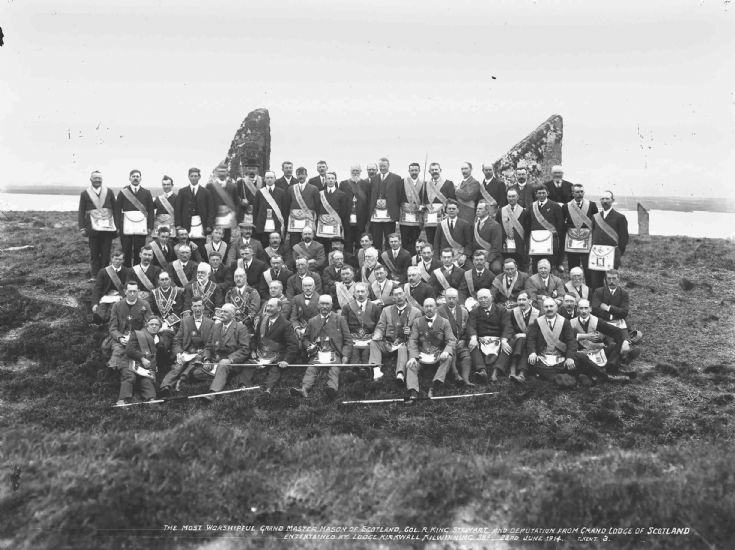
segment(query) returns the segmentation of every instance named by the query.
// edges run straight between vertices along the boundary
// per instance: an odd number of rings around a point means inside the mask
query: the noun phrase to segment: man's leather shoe
[[[293,387],[289,389],[289,393],[291,397],[305,398],[307,397],[306,392],[303,388],[295,388]]]
[[[333,400],[337,398],[338,392],[337,390],[333,388],[328,386],[326,389],[326,395],[329,400]]]
[[[484,369],[476,372],[473,375],[475,382],[479,384],[483,384],[483,385],[488,383],[488,377],[487,373]]]
[[[406,398],[406,404],[410,404],[411,405],[415,404],[419,396],[418,392],[415,390],[409,390],[409,391]]]
[[[442,382],[438,380],[434,380],[430,389],[428,393],[428,397],[431,398],[441,395],[443,384]]]
[[[396,374],[396,378],[395,379],[396,383],[399,387],[404,388],[406,383],[404,373],[400,372]]]

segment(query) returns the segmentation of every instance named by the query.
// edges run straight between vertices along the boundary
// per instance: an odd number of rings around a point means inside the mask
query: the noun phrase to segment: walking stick
[[[170,401],[194,399],[204,397],[228,394],[239,392],[250,391],[255,390],[260,388],[260,386],[253,386],[251,387],[247,387],[231,390],[227,390],[187,396],[175,396],[156,399],[147,401],[132,403],[128,403],[120,405],[113,405],[112,408],[118,408],[149,404],[155,404]]]
[[[430,397],[417,397],[413,399],[405,398],[374,399],[370,400],[359,400],[343,401],[339,404],[345,405],[350,404],[367,404],[390,403],[396,403],[400,402],[405,403],[418,400],[422,401],[441,400],[465,398],[492,395],[498,394],[496,392],[484,392],[478,393]]]

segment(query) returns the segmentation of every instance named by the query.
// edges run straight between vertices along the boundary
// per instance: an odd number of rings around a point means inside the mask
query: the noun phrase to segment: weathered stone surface
[[[532,132],[514,146],[504,155],[493,164],[494,170],[498,178],[503,178],[507,186],[515,182],[514,170],[521,163],[528,169],[529,183],[535,186],[551,179],[551,167],[562,162],[563,118],[559,115],[552,115]]]
[[[649,228],[649,213],[647,209],[643,207],[640,203],[637,203],[638,227],[638,236],[649,236],[650,233]]]
[[[264,108],[258,108],[248,114],[235,134],[224,162],[228,167],[230,177],[234,179],[242,177],[244,167],[251,165],[258,166],[258,174],[263,175],[265,171],[270,169],[271,140],[270,125],[270,118],[268,110]]]

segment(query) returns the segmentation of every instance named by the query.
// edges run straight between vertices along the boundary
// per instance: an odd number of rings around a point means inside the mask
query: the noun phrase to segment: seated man
[[[620,357],[624,339],[623,331],[611,324],[591,314],[591,308],[588,300],[581,299],[577,305],[580,315],[571,320],[571,326],[574,331],[579,348],[575,356],[576,363],[581,366],[581,371],[597,374],[601,379],[624,380],[635,376],[628,372],[626,376],[619,376]]]
[[[332,297],[327,295],[321,295],[319,299],[319,314],[309,319],[303,339],[308,352],[317,353],[317,358],[310,360],[310,363],[321,363],[326,355],[330,359],[324,363],[349,363],[352,352],[353,341],[346,320],[341,316],[332,311]],[[307,397],[318,376],[319,368],[315,366],[309,366],[302,380],[301,388],[291,388],[290,394],[295,397]],[[330,367],[328,372],[327,395],[328,399],[334,399],[338,394],[340,367]]]
[[[231,269],[234,269],[234,265],[241,256],[241,248],[248,246],[252,249],[252,257],[255,259],[262,258],[263,254],[263,247],[260,241],[252,237],[254,226],[252,222],[244,221],[239,224],[239,235],[236,241],[231,243],[228,255],[228,264]],[[265,263],[264,261],[259,259],[258,261]]]
[[[345,265],[344,258],[344,253],[340,251],[335,251],[330,253],[331,262],[322,272],[323,293],[335,296],[335,287],[337,282],[341,281],[341,268]]]
[[[217,284],[223,293],[226,293],[233,284],[233,274],[229,267],[222,264],[223,257],[217,252],[208,253],[209,263],[211,267],[210,279]]]
[[[411,253],[402,248],[401,235],[398,233],[393,233],[388,236],[389,249],[384,251],[380,256],[382,263],[389,269],[389,277],[393,280],[403,284],[407,283],[407,276],[406,278],[407,269],[411,264]]]
[[[211,381],[211,374],[203,367],[203,354],[214,324],[213,320],[204,316],[204,306],[201,298],[193,298],[191,306],[191,315],[183,318],[173,339],[172,352],[176,359],[175,363],[165,376],[160,386],[161,394],[165,395],[171,391],[175,384],[177,389],[181,381],[189,379],[197,381]]]
[[[542,303],[545,298],[549,297],[555,300],[558,306],[561,306],[563,296],[566,292],[563,281],[558,277],[551,274],[551,263],[546,259],[540,259],[537,264],[537,273],[529,277],[526,281],[525,288],[529,293],[529,297],[539,310],[542,309]]]
[[[162,319],[162,326],[158,333],[159,338],[167,349],[171,349],[173,337],[179,326],[180,321],[183,315],[184,307],[184,292],[178,288],[171,285],[170,275],[165,271],[161,271],[158,277],[158,285],[153,291],[149,300],[152,313]],[[169,362],[168,358],[160,357],[159,361],[160,367],[168,367]]]
[[[260,282],[259,291],[262,299],[267,299],[270,294],[270,283],[274,281],[278,281],[282,283],[282,288],[286,288],[287,280],[294,274],[284,266],[284,260],[282,256],[278,255],[275,255],[270,258],[270,269],[263,272]]]
[[[179,256],[179,249],[183,246],[189,247],[191,259],[196,263],[203,261],[202,255],[197,244],[189,239],[188,230],[182,227],[176,227],[176,240],[173,244],[174,248],[174,252],[178,258]]]
[[[147,321],[152,316],[150,305],[144,300],[138,299],[138,284],[131,280],[126,283],[125,292],[125,299],[113,304],[108,326],[109,330],[109,339],[111,346],[111,355],[107,365],[110,368],[121,371],[128,365],[124,355],[131,331],[142,329]]]
[[[371,302],[380,308],[395,303],[392,292],[398,283],[387,278],[388,272],[385,266],[378,264],[374,271],[375,281],[369,284]]]
[[[477,295],[480,289],[490,289],[493,284],[493,273],[486,267],[486,254],[484,250],[478,250],[473,253],[473,268],[464,272],[459,288],[460,301],[462,301],[470,312],[477,305]]]
[[[452,368],[457,384],[472,387],[476,385],[470,381],[471,365],[471,359],[469,351],[467,347],[467,327],[469,316],[469,312],[463,305],[459,304],[458,292],[456,288],[449,288],[446,292],[446,303],[438,307],[437,313],[447,319],[450,323],[454,335],[457,341],[453,358]]]
[[[100,324],[108,322],[113,304],[121,300],[125,294],[125,286],[128,280],[134,280],[133,275],[131,270],[123,265],[124,259],[124,255],[122,251],[116,251],[112,253],[111,262],[107,267],[100,269],[96,276],[91,299],[93,316],[96,322]]]
[[[620,278],[617,270],[611,270],[605,273],[605,286],[595,289],[592,294],[590,302],[592,314],[612,324],[622,330],[625,340],[622,347],[622,361],[626,363],[640,355],[640,349],[631,349],[631,343],[639,342],[643,335],[637,330],[631,331],[627,320],[629,312],[629,295],[620,285]]]
[[[160,226],[156,237],[152,238],[149,244],[151,247],[154,254],[153,264],[155,265],[163,270],[167,270],[170,263],[178,258],[174,249],[174,244],[170,240],[171,229],[167,226]]]
[[[210,334],[208,342],[203,354],[204,363],[213,362],[214,377],[210,386],[210,392],[218,392],[223,390],[227,382],[229,374],[235,370],[239,371],[240,367],[232,367],[231,365],[243,364],[249,357],[250,349],[250,338],[244,325],[235,320],[236,308],[232,303],[225,303],[220,310],[221,322],[215,323]],[[206,396],[207,401],[213,401],[215,396]]]
[[[437,367],[433,380],[432,386],[428,393],[429,398],[438,395],[443,386],[448,372],[451,366],[456,340],[448,320],[436,313],[436,301],[432,298],[428,298],[423,302],[424,315],[419,317],[414,321],[408,341],[407,384],[409,404],[415,402],[419,394],[419,372],[422,365],[436,365]]]
[[[272,259],[277,256],[281,257],[282,261],[282,265],[290,264],[289,257],[289,252],[285,245],[282,242],[281,235],[277,232],[273,232],[269,234],[269,244],[263,251],[262,255],[256,257],[268,265],[272,265]]]
[[[206,258],[205,260],[211,264],[211,254],[215,253],[219,254],[221,258],[226,259],[228,250],[229,243],[223,240],[225,229],[219,226],[218,226],[212,229],[210,242],[205,244],[204,251]]]
[[[492,295],[489,289],[480,289],[477,294],[478,306],[470,312],[468,321],[467,332],[470,338],[468,346],[471,356],[474,369],[474,375],[476,382],[483,384],[488,383],[487,366],[493,366],[492,382],[497,382],[497,373],[506,371],[512,349],[509,344],[509,340],[512,335],[512,329],[508,310],[501,306],[493,303]]]
[[[290,316],[292,305],[288,298],[283,293],[283,286],[280,280],[273,280],[269,286],[269,294],[267,298],[261,302],[262,304],[258,318],[263,317],[268,300],[272,298],[278,300],[281,306],[280,314],[286,319],[290,321]]]
[[[355,364],[367,364],[370,360],[370,342],[381,312],[380,308],[368,300],[368,288],[366,284],[361,282],[354,285],[354,298],[342,308],[341,312],[346,321],[353,339],[353,345],[350,363]],[[367,369],[363,368],[359,370],[357,374],[366,374],[368,378],[373,374]]]
[[[401,386],[405,385],[406,365],[408,358],[406,343],[411,333],[411,327],[416,318],[422,315],[422,311],[408,304],[406,294],[403,288],[399,286],[393,289],[394,305],[384,307],[381,313],[370,343],[370,350],[369,363],[375,365],[386,365],[382,358],[396,354],[397,358],[395,372],[396,382]],[[382,369],[375,367],[374,372],[374,379],[377,380],[383,376]]]
[[[211,267],[206,262],[202,262],[197,265],[196,279],[190,283],[186,285],[184,293],[184,313],[190,312],[193,298],[201,298],[203,302],[206,316],[212,318],[215,316],[215,310],[221,306],[224,302],[224,294],[221,288],[214,282],[210,279]]]
[[[354,298],[355,287],[354,278],[354,269],[350,266],[343,266],[340,271],[341,281],[336,283],[334,288],[334,292],[332,295],[334,305],[335,303],[336,310],[340,310],[349,304]]]
[[[140,262],[132,267],[134,279],[138,282],[139,290],[139,298],[146,300],[150,302],[150,295],[155,287],[157,282],[158,276],[161,271],[159,267],[153,265],[152,261],[154,257],[153,248],[149,245],[144,245],[139,252]]]
[[[170,263],[167,270],[175,286],[183,290],[191,281],[195,279],[198,262],[191,260],[191,248],[187,245],[180,245],[177,250],[177,254],[178,258],[174,261]]]
[[[305,277],[302,282],[303,292],[294,297],[290,316],[290,320],[299,340],[303,338],[308,322],[311,318],[318,314],[318,304],[319,294],[315,292],[315,285],[314,280],[310,277]]]
[[[240,249],[240,258],[232,265],[232,269],[240,269],[244,270],[246,274],[247,284],[252,288],[256,289],[260,287],[264,272],[268,271],[268,266],[263,262],[253,257],[254,249],[248,245],[243,245]],[[251,242],[258,242],[254,240]]]
[[[313,239],[314,231],[312,227],[306,226],[302,233],[302,241],[295,244],[292,248],[292,255],[294,263],[301,258],[306,259],[309,271],[318,272],[326,265],[326,256],[324,246]]]
[[[434,247],[430,244],[425,243],[421,245],[419,259],[415,265],[419,268],[421,278],[423,281],[428,283],[434,270],[441,268],[442,262],[434,257]]]
[[[423,313],[423,309],[422,305],[426,298],[434,298],[435,295],[432,286],[422,280],[419,268],[416,266],[410,266],[408,269],[408,282],[403,286],[406,298],[410,305],[418,309]]]
[[[235,310],[235,316],[236,320],[244,325],[250,334],[252,333],[254,320],[259,311],[261,302],[259,294],[251,287],[247,283],[247,278],[244,270],[239,268],[235,270],[234,277],[235,286],[230,289],[225,296],[224,303],[232,304]]]
[[[565,282],[565,291],[575,297],[575,302],[581,299],[590,299],[590,289],[585,283],[583,268],[577,266],[572,268],[570,271],[570,281]]]
[[[253,334],[251,360],[262,367],[248,366],[242,368],[238,378],[238,383],[243,387],[250,386],[256,368],[266,368],[267,372],[264,393],[265,397],[270,397],[273,389],[280,378],[281,370],[287,367],[289,363],[294,363],[298,357],[299,349],[299,343],[292,326],[281,313],[281,301],[275,298],[271,298],[266,301],[264,313],[260,318]],[[278,280],[271,284],[280,284]]]
[[[513,331],[513,335],[509,341],[512,351],[510,363],[510,369],[509,380],[519,383],[525,383],[528,370],[528,357],[526,339],[529,326],[538,318],[540,314],[539,310],[533,308],[531,302],[528,292],[524,290],[520,292],[517,298],[517,306],[510,311],[510,318]]]
[[[371,285],[376,279],[375,271],[380,264],[378,262],[378,250],[374,248],[368,248],[365,252],[365,260],[360,269],[360,281]]]
[[[130,402],[133,397],[135,382],[139,383],[141,391],[141,400],[146,401],[154,400],[156,396],[155,383],[157,368],[157,355],[159,344],[158,331],[161,325],[161,320],[157,317],[150,317],[147,321],[144,329],[132,331],[126,345],[125,352],[128,364],[121,368],[120,390],[116,405],[120,406]]]
[[[365,262],[365,253],[369,248],[374,248],[372,235],[368,233],[363,233],[360,237],[360,247],[357,252],[358,267],[361,269]]]
[[[555,377],[561,374],[576,376],[578,372],[575,362],[575,358],[578,347],[576,337],[569,321],[557,313],[557,302],[551,297],[545,299],[543,303],[544,315],[528,326],[526,341],[528,356],[528,363],[541,378],[548,381],[560,381],[563,385],[563,380]],[[598,374],[594,371],[593,376]]]
[[[316,273],[309,270],[306,258],[300,258],[295,261],[296,271],[287,281],[285,294],[289,300],[302,293],[302,286],[305,278],[309,278],[313,281],[315,290],[318,294],[322,292],[322,284],[320,276]]]
[[[513,309],[517,304],[517,298],[520,292],[525,290],[525,286],[528,276],[523,272],[518,271],[516,260],[509,258],[504,261],[503,268],[503,273],[495,277],[492,283],[492,287],[493,301],[498,304],[505,304],[506,309]]]
[[[564,317],[570,320],[574,318],[578,315],[577,301],[573,295],[569,294],[565,294],[562,299],[562,306],[558,309],[558,313]]]
[[[441,267],[434,269],[430,277],[429,283],[432,287],[437,298],[437,304],[441,305],[446,302],[445,293],[449,288],[459,289],[466,272],[456,266],[453,261],[453,249],[447,248],[441,252]]]

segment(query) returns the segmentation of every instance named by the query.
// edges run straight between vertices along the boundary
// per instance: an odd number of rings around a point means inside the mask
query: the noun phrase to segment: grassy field
[[[532,379],[524,388],[501,383],[495,396],[450,402],[346,408],[326,401],[321,387],[305,404],[288,397],[287,386],[298,382],[299,373],[288,373],[279,392],[266,405],[243,393],[223,398],[208,407],[190,402],[118,410],[109,408],[116,398],[118,383],[106,370],[98,347],[103,334],[88,328],[89,293],[87,251],[76,230],[73,213],[11,213],[0,225],[0,249],[32,243],[36,249],[0,255],[0,548],[280,548],[405,546],[515,548],[731,548],[735,539],[735,368],[733,310],[735,303],[735,243],[685,238],[633,238],[621,273],[632,298],[631,320],[646,334],[642,354],[635,365],[640,374],[634,382],[561,392]],[[285,540],[284,534],[265,534],[261,526],[329,526],[364,527],[398,528],[404,540]],[[534,542],[494,529],[578,529],[555,542]],[[357,382],[342,387],[346,397],[394,395],[394,388]],[[458,541],[459,528],[487,528],[487,541]],[[454,542],[422,538],[431,527],[454,529]],[[206,524],[252,526],[255,532],[206,531]],[[685,535],[662,534],[650,528],[689,528]],[[202,531],[182,532],[183,525],[203,525]],[[605,533],[582,534],[583,528],[606,529]]]

